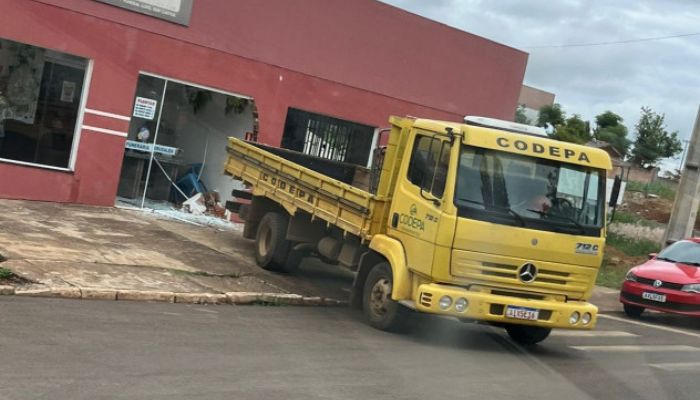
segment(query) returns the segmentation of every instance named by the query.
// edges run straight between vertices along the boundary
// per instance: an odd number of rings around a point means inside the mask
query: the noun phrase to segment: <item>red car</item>
[[[650,254],[650,260],[633,268],[627,274],[620,293],[620,300],[623,304],[625,313],[629,316],[638,317],[646,309],[691,316],[700,316],[700,237],[679,241],[667,247],[657,254]]]

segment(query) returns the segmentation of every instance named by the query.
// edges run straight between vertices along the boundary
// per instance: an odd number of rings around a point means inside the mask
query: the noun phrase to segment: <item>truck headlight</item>
[[[626,274],[625,279],[627,281],[631,281],[635,282],[637,281],[637,277],[631,270]]]
[[[700,293],[700,284],[687,284],[689,285],[684,285],[681,289],[682,291],[687,292]]]
[[[592,318],[592,316],[591,314],[586,312],[586,313],[583,314],[581,318],[581,321],[583,325],[587,325],[591,322]]]
[[[456,311],[461,312],[459,313],[466,311],[469,305],[469,303],[467,299],[463,298],[460,298],[455,301],[455,305],[454,306]]]
[[[443,310],[447,310],[452,304],[452,299],[450,296],[444,295],[446,296],[442,296],[439,302],[439,307]]]
[[[577,311],[575,311],[570,315],[569,322],[572,326],[578,322],[580,318],[580,313]]]

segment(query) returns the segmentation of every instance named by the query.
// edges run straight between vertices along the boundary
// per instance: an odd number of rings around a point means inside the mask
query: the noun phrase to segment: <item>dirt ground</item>
[[[666,224],[670,221],[670,216],[673,206],[673,200],[661,198],[644,198],[641,193],[635,193],[626,198],[624,203],[620,210],[631,212],[645,219],[658,222],[662,224]],[[698,219],[695,224],[695,229],[700,231],[700,219]]]
[[[665,224],[668,223],[673,204],[673,201],[661,198],[648,198],[632,196],[624,200],[626,201],[620,209],[634,213],[645,219],[654,221]]]

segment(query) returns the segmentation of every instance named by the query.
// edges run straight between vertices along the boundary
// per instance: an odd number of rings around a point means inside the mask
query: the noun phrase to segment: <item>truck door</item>
[[[443,215],[442,208],[452,145],[447,138],[428,132],[417,131],[414,139],[407,149],[411,155],[403,164],[398,179],[392,203],[388,230],[388,234],[398,239],[403,243],[407,256],[407,262],[410,269],[428,275],[430,274],[435,253],[435,244]]]

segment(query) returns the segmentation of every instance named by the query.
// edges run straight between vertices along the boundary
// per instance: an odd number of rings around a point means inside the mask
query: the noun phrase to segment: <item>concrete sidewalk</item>
[[[303,297],[344,299],[352,279],[350,272],[336,267],[322,266],[308,261],[298,275],[284,275],[271,273],[258,268],[254,263],[252,242],[242,238],[240,234],[241,227],[234,225],[226,230],[197,226],[160,217],[156,214],[141,211],[26,201],[0,200],[0,259],[6,259],[0,265],[32,283],[16,287],[17,291],[44,292],[49,288],[66,292],[107,293],[151,292],[189,294],[261,293],[276,294],[296,294]]]

